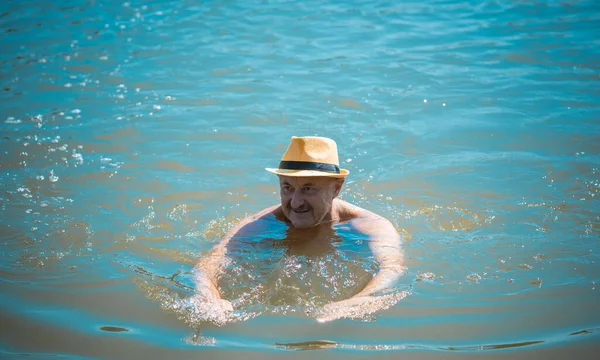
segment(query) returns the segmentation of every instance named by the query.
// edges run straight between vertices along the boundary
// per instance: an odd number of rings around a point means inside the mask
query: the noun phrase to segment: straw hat
[[[297,137],[293,136],[290,141],[288,148],[282,158],[278,168],[266,168],[267,171],[280,175],[299,177],[304,177],[323,176],[328,177],[343,178],[349,174],[349,170],[340,169],[336,142],[331,139],[323,137]]]

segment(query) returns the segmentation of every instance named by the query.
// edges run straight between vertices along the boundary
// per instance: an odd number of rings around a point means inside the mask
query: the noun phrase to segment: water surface
[[[171,1],[148,3],[137,1],[14,1],[0,3],[0,242],[0,355],[9,357],[36,356],[127,358],[142,356],[231,358],[244,350],[251,359],[286,355],[305,358],[358,357],[480,358],[481,353],[499,358],[577,358],[598,350],[600,218],[600,91],[600,7],[596,1],[300,1]],[[202,323],[181,304],[194,293],[193,266],[238,219],[278,202],[276,177],[262,169],[276,166],[292,134],[329,136],[338,142],[342,166],[352,172],[340,197],[387,217],[404,236],[408,270],[400,282],[412,293],[389,309],[362,320],[344,319],[321,325],[302,309],[294,311],[276,302],[254,306],[249,298],[238,322],[222,327]],[[346,263],[372,275],[368,257]],[[336,261],[332,273],[352,272]],[[307,352],[298,349],[329,349]]]

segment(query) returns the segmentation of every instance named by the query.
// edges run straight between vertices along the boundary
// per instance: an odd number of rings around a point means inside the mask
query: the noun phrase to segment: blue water
[[[167,357],[233,357],[243,349],[250,358],[264,358],[299,349],[326,347],[329,351],[293,352],[296,357],[411,356],[422,358],[457,358],[487,356],[525,358],[581,357],[598,349],[600,258],[600,6],[597,1],[403,1],[223,1],[103,2],[79,1],[5,1],[0,4],[0,309],[0,354],[9,358],[23,355],[96,358]],[[206,324],[185,309],[185,299],[194,293],[193,266],[240,218],[278,202],[276,177],[262,169],[276,166],[292,135],[323,135],[337,140],[342,166],[351,172],[340,197],[389,218],[404,237],[407,271],[398,286],[411,289],[409,296],[371,318],[317,324],[305,302],[294,308],[239,299],[240,321],[221,327]],[[373,273],[368,257],[332,265],[335,275]]]

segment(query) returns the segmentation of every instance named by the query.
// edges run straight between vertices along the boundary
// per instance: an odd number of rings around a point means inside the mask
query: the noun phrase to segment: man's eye
[[[314,190],[314,188],[312,187],[305,187],[304,186],[303,191],[307,193],[315,191]]]
[[[290,191],[291,187],[289,186],[284,186],[282,189],[285,191]]]

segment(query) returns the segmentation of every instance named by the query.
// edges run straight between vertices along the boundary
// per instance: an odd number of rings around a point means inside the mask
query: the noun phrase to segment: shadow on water
[[[462,351],[466,352],[473,351],[507,349],[534,345],[543,343],[546,341],[532,341],[513,343],[487,345],[439,347],[419,345],[374,345],[346,344],[325,340],[310,341],[282,344],[276,343],[275,346],[284,348],[290,350],[316,350],[336,348],[355,350],[389,351],[398,350],[430,350],[453,351]]]
[[[130,330],[125,328],[113,326],[104,326],[100,327],[100,330],[108,332],[129,332]]]
[[[348,344],[327,340],[318,340],[298,342],[282,343],[274,343],[275,347],[287,350],[303,351],[308,350],[342,349],[366,351],[387,351],[410,350],[431,350],[438,351],[469,352],[503,350],[525,347],[529,347],[542,344],[565,341],[568,337],[576,335],[588,335],[597,332],[598,328],[593,328],[574,332],[567,335],[560,336],[551,340],[537,340],[494,344],[478,345],[452,346],[433,346],[408,344],[396,345],[392,344],[388,345],[380,344]]]

